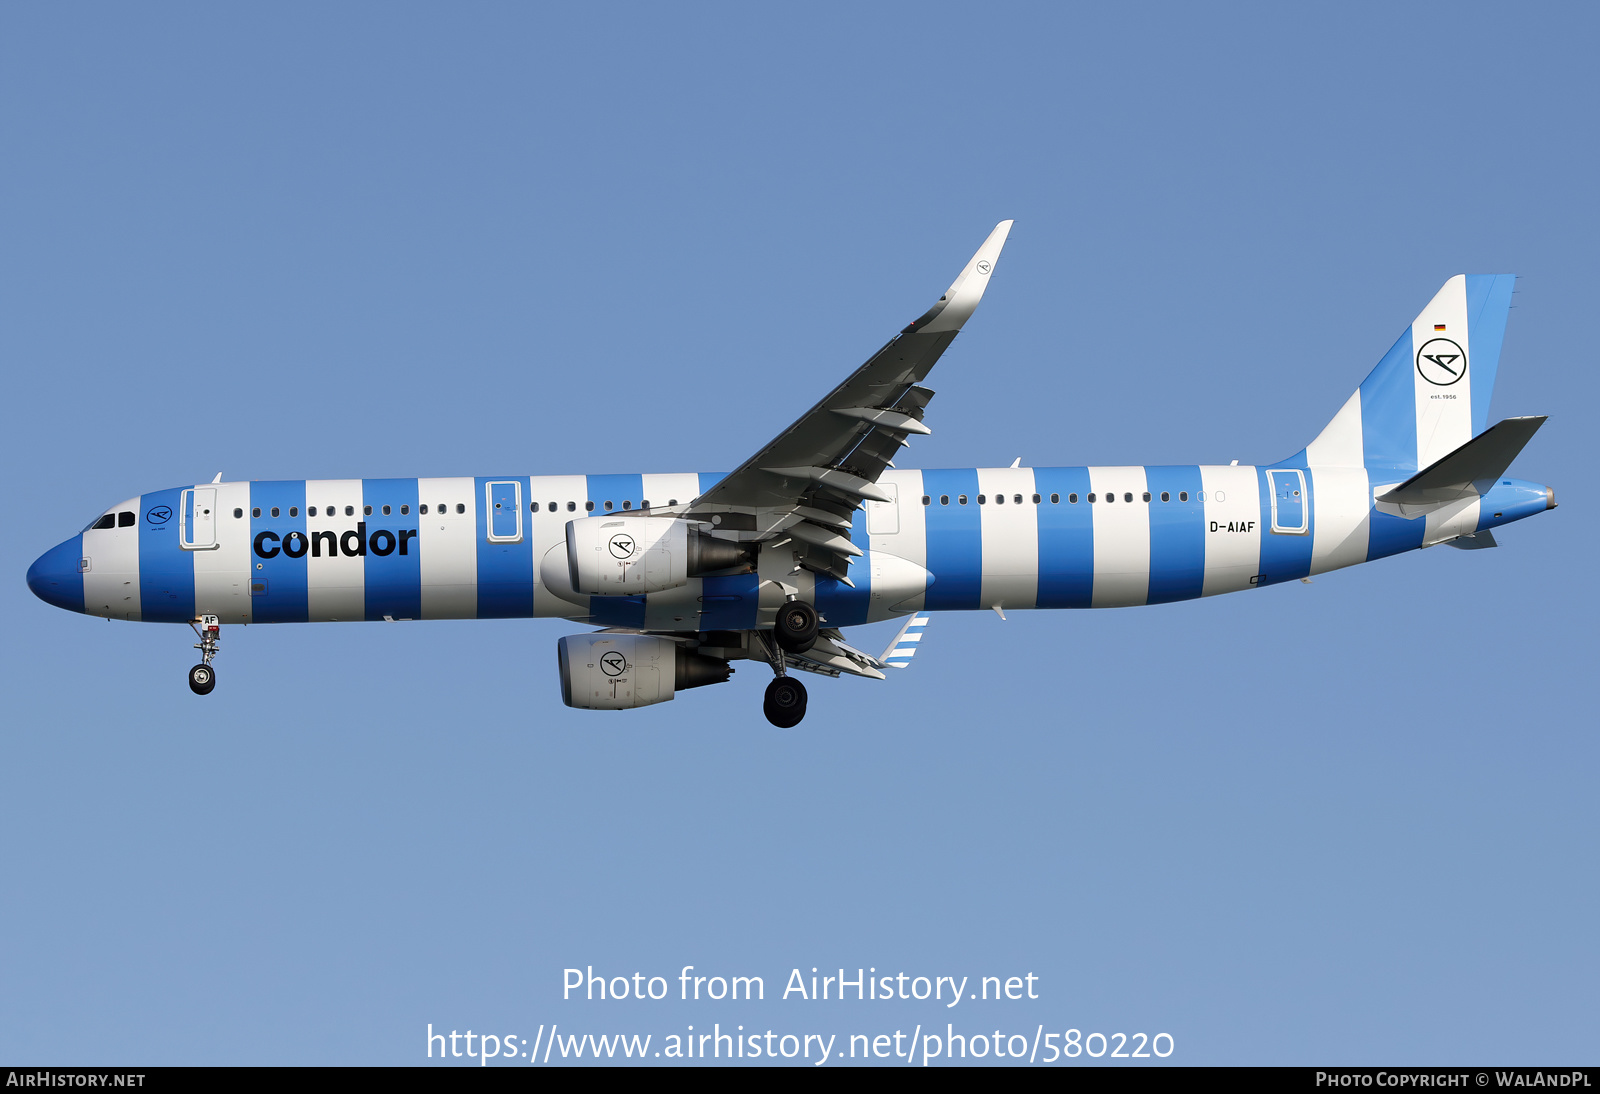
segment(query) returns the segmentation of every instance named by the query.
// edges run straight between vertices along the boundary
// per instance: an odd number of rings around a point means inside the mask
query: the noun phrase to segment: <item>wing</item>
[[[809,411],[688,507],[688,514],[706,519],[719,514],[718,532],[733,539],[768,540],[788,536],[802,553],[801,566],[846,581],[849,558],[863,553],[847,538],[853,512],[866,499],[885,501],[890,497],[875,483],[909,435],[931,433],[921,420],[933,392],[920,385],[980,302],[1012,225],[1009,220],[999,224],[932,308],[902,331]]]

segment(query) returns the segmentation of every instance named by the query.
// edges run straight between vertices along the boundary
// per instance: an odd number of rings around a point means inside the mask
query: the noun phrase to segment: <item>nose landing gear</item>
[[[211,664],[220,647],[220,622],[216,615],[206,615],[189,624],[201,641],[193,646],[202,652],[202,662],[189,669],[188,679],[191,690],[198,695],[208,695],[215,687],[215,674]]]

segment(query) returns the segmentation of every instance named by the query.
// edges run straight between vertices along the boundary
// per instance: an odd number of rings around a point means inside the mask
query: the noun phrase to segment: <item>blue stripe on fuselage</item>
[[[703,495],[722,479],[726,477],[726,473],[697,473],[699,494]],[[683,503],[687,503],[693,499],[682,498],[678,500]]]
[[[182,492],[181,488],[143,494],[141,507],[139,555],[140,568],[141,619],[153,622],[186,622],[195,618],[194,601],[195,592],[193,555],[179,546],[179,512]],[[147,517],[164,506],[173,515],[161,524],[152,524]]]
[[[1150,515],[1150,583],[1147,603],[1163,603],[1200,597],[1204,584],[1205,538],[1204,504],[1200,500],[1202,478],[1199,466],[1146,466],[1146,479],[1151,498],[1148,508]]]
[[[927,591],[925,605],[928,610],[976,609],[980,607],[982,568],[982,540],[980,514],[976,499],[979,480],[975,469],[927,470],[923,474],[924,491],[931,496],[930,504],[926,509],[926,540],[927,568],[936,578]],[[958,504],[960,495],[967,495],[967,505]],[[941,495],[949,498],[948,504],[940,504]]]
[[[1306,492],[1302,500],[1306,529],[1303,534],[1273,532],[1272,487],[1267,468],[1257,468],[1261,539],[1258,587],[1301,578],[1310,574],[1315,526],[1314,493],[1311,472],[1303,468],[1285,468],[1275,464],[1272,470],[1300,470],[1304,473]]]
[[[1037,604],[1038,608],[1064,608],[1089,607],[1092,599],[1094,555],[1092,509],[1085,500],[1090,481],[1087,467],[1035,468],[1035,489],[1041,496],[1038,512],[1038,583]],[[1079,497],[1076,505],[1069,499],[1075,494]]]
[[[529,514],[522,512],[522,540],[515,543],[490,543],[488,523],[492,509],[486,492],[489,483],[520,483],[522,496],[519,508],[525,510],[529,503],[530,479],[506,476],[502,477],[479,477],[475,479],[475,497],[477,548],[477,618],[524,618],[533,615],[533,565]]]
[[[252,620],[259,623],[280,622],[304,622],[308,620],[308,600],[307,555],[309,551],[305,516],[306,486],[303,480],[290,481],[251,481],[250,486],[250,567]],[[299,552],[300,558],[291,557],[291,551]],[[264,580],[266,588],[258,590]]]
[[[364,561],[365,618],[370,621],[380,620],[387,616],[395,620],[421,618],[420,548],[413,533],[417,532],[418,483],[416,479],[363,479],[363,500],[367,530],[367,552]]]
[[[752,573],[704,578],[702,583],[699,626],[701,630],[732,630],[754,628],[757,623],[759,575]]]
[[[855,588],[833,578],[819,575],[815,582],[815,599],[817,608],[826,621],[826,625],[835,627],[856,625],[866,622],[870,608],[871,588],[871,566],[869,557],[858,557],[853,565],[849,566],[848,575]],[[866,514],[863,507],[854,511],[849,539],[864,550],[869,549],[870,540],[866,527]]]

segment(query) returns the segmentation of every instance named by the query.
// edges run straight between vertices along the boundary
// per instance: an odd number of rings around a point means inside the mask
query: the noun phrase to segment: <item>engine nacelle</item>
[[[734,671],[727,662],[690,651],[672,640],[650,635],[601,633],[565,636],[557,644],[563,702],[572,708],[609,710],[626,709],[673,700],[676,691],[726,681]]]
[[[686,521],[663,517],[618,515],[583,518],[566,523],[566,553],[571,589],[579,595],[636,595],[673,589],[702,574],[752,564],[755,547],[706,536]]]

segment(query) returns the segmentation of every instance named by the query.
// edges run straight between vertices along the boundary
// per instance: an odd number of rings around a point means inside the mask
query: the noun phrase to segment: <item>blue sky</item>
[[[9,6],[0,16],[0,300],[4,730],[0,732],[0,1059],[45,1063],[419,1063],[434,1029],[670,1033],[717,1024],[845,1037],[950,1021],[977,1029],[1169,1032],[1185,1063],[1545,1063],[1596,1058],[1597,906],[1593,479],[1596,15],[1590,6],[868,6],[610,6]],[[937,616],[915,667],[887,682],[818,682],[801,728],[774,732],[759,715],[761,673],[620,717],[564,709],[555,678],[556,621],[255,628],[226,634],[213,696],[189,695],[187,629],[94,621],[45,607],[24,588],[26,565],[107,505],[146,490],[211,479],[728,470],[934,300],[996,221],[1018,221],[983,307],[933,374],[932,428],[900,466],[1271,461],[1302,448],[1450,274],[1519,273],[1492,415],[1551,414],[1515,473],[1554,486],[1562,508],[1504,531],[1496,552],[1431,550],[1260,592],[1146,609]],[[814,1005],[774,998],[793,967],[970,976],[1037,974],[1040,998],[951,1012],[930,1003]],[[562,1002],[564,967],[675,977],[684,966],[766,978],[764,1004]]]

